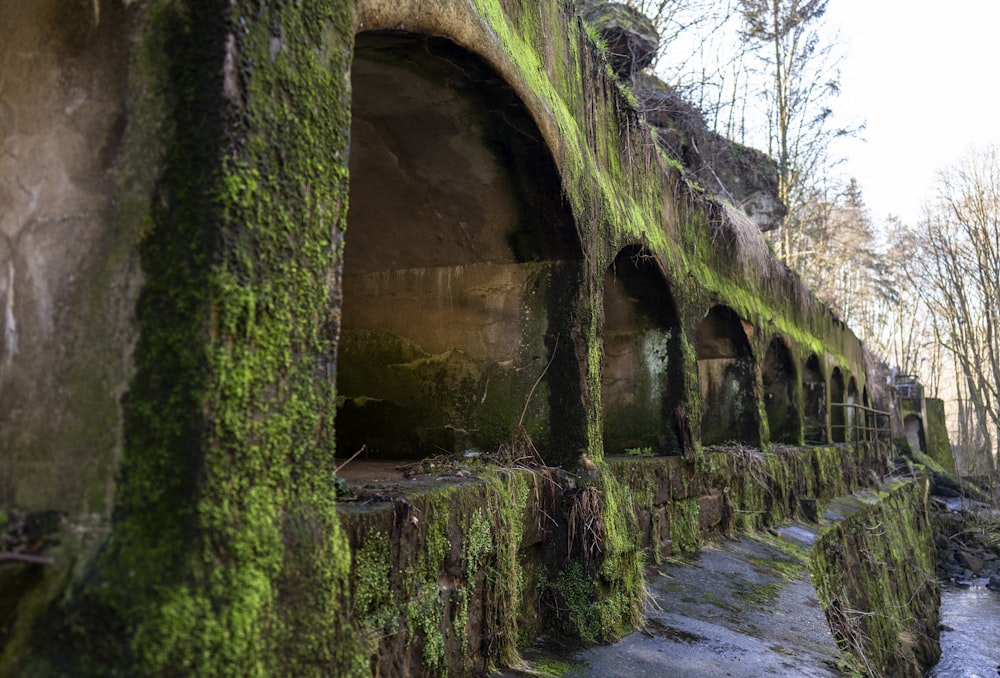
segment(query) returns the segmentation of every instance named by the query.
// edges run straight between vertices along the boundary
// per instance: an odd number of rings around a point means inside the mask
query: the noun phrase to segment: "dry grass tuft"
[[[591,565],[598,562],[604,549],[605,526],[603,522],[604,506],[602,493],[597,487],[583,487],[573,493],[573,502],[569,514],[567,544],[567,559],[574,553],[574,546],[579,546],[584,562],[585,568],[589,569]]]

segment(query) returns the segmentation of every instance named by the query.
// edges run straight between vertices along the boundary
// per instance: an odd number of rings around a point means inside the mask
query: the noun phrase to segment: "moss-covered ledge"
[[[935,554],[928,504],[929,485],[926,479],[895,483],[883,492],[873,492],[837,500],[828,510],[837,518],[843,518],[821,536],[814,546],[810,558],[811,573],[829,624],[838,643],[851,659],[847,670],[866,676],[920,676],[940,658],[939,625],[940,592],[934,580]]]
[[[518,664],[518,648],[537,634],[541,623],[538,598],[528,593],[538,590],[544,578],[543,543],[546,533],[542,501],[551,504],[555,487],[547,476],[526,471],[495,470],[479,478],[451,476],[424,478],[405,490],[359,490],[357,500],[340,504],[339,519],[350,543],[352,574],[349,596],[343,601],[349,610],[349,632],[362,640],[362,647],[350,666],[340,666],[341,675],[470,675]]]
[[[814,521],[821,506],[835,497],[872,484],[882,477],[888,468],[885,447],[873,444],[807,447],[776,447],[769,451],[743,447],[711,448],[699,460],[674,457],[643,458],[615,457],[608,460],[609,472],[630,490],[629,495],[638,521],[640,541],[652,563],[676,553],[699,550],[704,539],[772,526],[790,518],[800,517]]]
[[[588,481],[557,470],[492,467],[476,470],[473,477],[425,475],[405,486],[357,490],[357,499],[340,504],[339,517],[351,546],[352,578],[347,600],[349,632],[363,641],[352,665],[339,667],[344,675],[401,675],[416,676],[479,675],[505,667],[526,668],[519,651],[547,631],[590,642],[608,642],[623,636],[638,623],[645,600],[642,557],[629,493],[610,473],[598,473]]]

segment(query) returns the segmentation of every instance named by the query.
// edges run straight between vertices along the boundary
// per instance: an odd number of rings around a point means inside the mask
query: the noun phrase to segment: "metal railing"
[[[891,438],[890,425],[890,414],[891,413],[855,403],[830,403],[831,415],[835,406],[843,409],[843,423],[833,423],[831,418],[831,435],[836,431],[841,431],[840,441],[845,442],[861,442],[870,441],[889,442]],[[847,415],[851,410],[856,415],[852,418]]]
[[[898,375],[894,380],[892,386],[898,396],[905,398],[916,399],[922,398],[923,392],[923,386],[916,377],[909,375]]]

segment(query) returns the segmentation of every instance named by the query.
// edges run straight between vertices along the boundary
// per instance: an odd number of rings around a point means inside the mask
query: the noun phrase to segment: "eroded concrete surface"
[[[827,625],[806,567],[806,555],[821,526],[793,523],[776,531],[711,544],[690,560],[675,559],[659,568],[650,568],[649,586],[652,599],[646,626],[613,645],[574,650],[533,649],[525,655],[543,671],[576,677],[658,676],[662,677],[773,676],[827,677],[841,675],[836,668],[839,651]]]

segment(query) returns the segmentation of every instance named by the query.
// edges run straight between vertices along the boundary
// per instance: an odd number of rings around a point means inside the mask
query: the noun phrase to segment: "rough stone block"
[[[701,496],[698,500],[699,514],[699,523],[700,529],[704,531],[720,524],[722,520],[724,507],[724,500],[722,492],[716,488],[711,488],[709,494]]]

